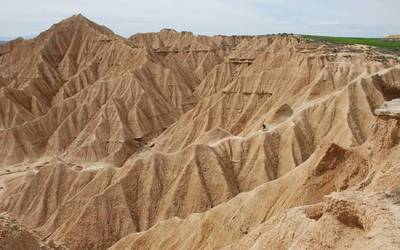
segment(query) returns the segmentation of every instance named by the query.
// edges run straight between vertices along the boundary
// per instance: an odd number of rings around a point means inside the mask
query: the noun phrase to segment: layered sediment
[[[314,42],[293,35],[259,36],[202,36],[166,29],[159,32],[135,34],[126,39],[78,14],[60,22],[30,41],[21,39],[0,45],[0,149],[0,211],[14,216],[24,239],[19,243],[32,242],[32,247],[51,241],[54,246],[75,249],[346,249],[398,249],[399,207],[399,121],[396,98],[400,98],[400,64],[398,60],[375,49]],[[6,234],[7,246],[21,246],[10,234]]]

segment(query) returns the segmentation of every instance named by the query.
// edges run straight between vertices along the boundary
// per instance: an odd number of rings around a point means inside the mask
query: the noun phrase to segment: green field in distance
[[[324,36],[304,35],[300,35],[304,37],[312,40],[328,42],[342,44],[358,44],[372,46],[384,49],[394,50],[396,51],[400,51],[400,41],[392,41],[386,40],[382,38],[367,38],[345,37],[338,37]]]

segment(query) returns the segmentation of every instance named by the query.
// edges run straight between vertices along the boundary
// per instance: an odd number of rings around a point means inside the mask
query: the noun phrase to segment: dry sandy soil
[[[376,116],[373,112],[386,101],[400,97],[400,63],[398,58],[369,47],[336,45],[309,41],[297,36],[199,36],[167,29],[154,33],[143,33],[124,38],[78,14],[62,21],[32,40],[19,39],[0,45],[0,184],[0,249],[314,249],[400,249],[400,117]]]

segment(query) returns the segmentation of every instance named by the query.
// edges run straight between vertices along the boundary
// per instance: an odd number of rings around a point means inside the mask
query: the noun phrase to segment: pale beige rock
[[[33,230],[43,239],[61,242],[70,249],[344,249],[395,249],[399,247],[396,235],[400,226],[396,191],[400,186],[400,131],[398,118],[373,113],[385,103],[400,96],[400,66],[397,60],[369,47],[333,45],[307,41],[297,36],[202,36],[167,29],[159,32],[136,34],[126,39],[78,14],[56,24],[33,40],[20,39],[0,45],[0,143],[0,211],[11,213],[25,226]]]
[[[384,37],[384,39],[394,41],[399,41],[400,39],[400,35],[388,35]]]
[[[40,239],[36,234],[18,223],[14,218],[9,215],[5,213],[0,213],[0,249],[3,250],[59,250],[66,249],[65,247],[56,243],[51,241],[45,242]]]

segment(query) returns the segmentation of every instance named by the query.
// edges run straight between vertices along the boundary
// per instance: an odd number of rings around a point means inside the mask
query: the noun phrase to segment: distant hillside
[[[400,40],[396,41],[388,40],[380,38],[364,38],[342,37],[320,36],[307,35],[303,35],[303,37],[313,40],[320,41],[343,44],[358,44],[372,46],[380,48],[398,51],[400,51]]]
[[[384,37],[385,40],[396,41],[400,41],[400,34],[398,35],[388,35]]]
[[[10,41],[22,38],[26,40],[31,39],[37,36],[35,35],[26,35],[22,36],[11,37],[5,36],[0,36],[0,44],[7,43],[9,41]]]

